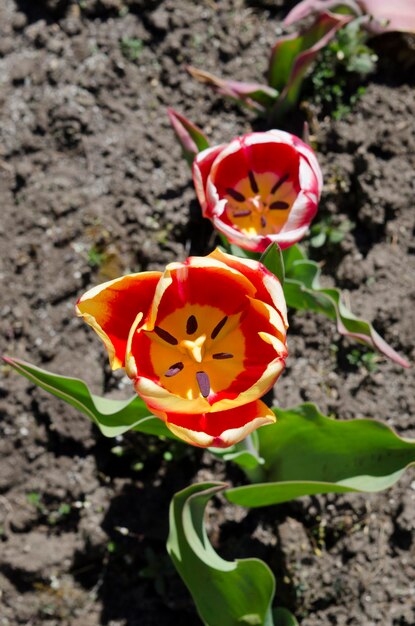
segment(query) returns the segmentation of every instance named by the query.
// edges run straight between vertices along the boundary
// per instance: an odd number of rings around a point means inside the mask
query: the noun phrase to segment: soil
[[[95,392],[124,398],[132,393],[124,376],[110,373],[100,341],[74,314],[75,299],[89,287],[127,272],[163,268],[166,262],[208,252],[213,244],[210,225],[201,220],[189,171],[169,125],[165,107],[173,106],[203,128],[214,144],[250,130],[256,120],[192,80],[183,68],[187,64],[240,80],[262,80],[270,48],[291,3],[261,1],[87,0],[78,3],[67,0],[3,0],[0,7],[0,148],[2,295],[0,314],[1,351],[62,374],[83,377]],[[139,626],[200,624],[190,597],[165,553],[168,504],[173,493],[193,481],[216,478],[240,484],[243,475],[198,449],[169,446],[133,432],[116,441],[106,439],[83,416],[2,367],[0,386],[0,626]],[[374,322],[378,331],[409,360],[414,359],[414,221],[415,118],[413,39],[388,37],[378,46],[381,62],[366,91],[347,116],[338,122],[307,105],[311,129],[326,180],[320,211],[337,225],[348,218],[354,226],[339,244],[309,251],[322,265],[325,283],[341,286],[356,313]],[[266,560],[276,574],[278,603],[291,608],[303,626],[415,626],[415,482],[410,470],[398,484],[385,493],[304,498],[279,506],[250,512],[215,499],[209,507],[208,528],[216,549],[227,559],[257,556]],[[320,316],[290,312],[289,365],[275,388],[276,402],[285,407],[307,400],[316,402],[323,412],[344,418],[371,417],[382,419],[404,437],[414,437],[414,374],[380,357],[369,372],[354,345],[338,336],[333,324]]]

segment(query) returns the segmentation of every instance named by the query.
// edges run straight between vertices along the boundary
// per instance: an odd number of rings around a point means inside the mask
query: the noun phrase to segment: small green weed
[[[26,494],[27,501],[37,509],[40,514],[46,518],[47,523],[53,526],[61,522],[71,513],[72,509],[71,505],[67,503],[61,503],[57,509],[49,508],[43,502],[41,494],[37,492],[30,492]]]
[[[66,503],[62,503],[57,509],[50,512],[47,518],[48,523],[53,526],[64,520],[71,512],[72,508],[70,504]]]
[[[124,57],[130,61],[136,61],[139,57],[142,51],[143,47],[143,41],[138,38],[131,38],[125,35],[120,41],[120,48],[122,53]]]
[[[353,229],[354,223],[348,220],[344,220],[338,225],[333,225],[331,217],[324,217],[321,221],[314,224],[313,225],[310,230],[311,237],[310,238],[310,245],[315,248],[319,248],[326,244],[335,244],[339,243],[344,239],[345,235]]]
[[[314,100],[325,108],[331,111],[331,115],[337,120],[349,113],[353,105],[365,93],[365,87],[361,85],[353,86],[356,82],[374,71],[377,63],[377,56],[366,44],[366,33],[360,28],[360,19],[355,19],[339,31],[335,37],[322,52],[311,76],[311,80]]]
[[[165,596],[167,588],[167,580],[174,572],[171,561],[168,559],[167,555],[156,554],[152,548],[149,547],[145,549],[145,558],[148,565],[141,569],[139,573],[140,577],[153,580],[155,589],[160,596]]]
[[[116,550],[116,543],[112,541],[111,541],[107,543],[107,550],[110,554],[115,552]]]
[[[42,498],[40,493],[36,492],[31,492],[26,494],[27,501],[32,505],[40,512],[43,514],[47,511],[46,510],[42,502]]]
[[[376,371],[378,367],[378,355],[374,352],[358,348],[353,348],[347,355],[346,353],[346,358],[350,365],[359,368],[363,368],[372,373]]]
[[[88,251],[87,255],[88,261],[89,266],[92,268],[98,268],[102,265],[105,260],[105,253],[101,252],[96,246],[92,246]]]

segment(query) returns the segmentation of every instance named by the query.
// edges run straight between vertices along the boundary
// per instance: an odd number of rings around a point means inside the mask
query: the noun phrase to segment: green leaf
[[[323,416],[313,404],[307,403],[291,409],[273,409],[278,420],[275,424],[258,429],[260,455],[266,461],[262,468],[267,482],[228,489],[224,494],[230,502],[244,506],[257,507],[284,502],[300,496],[322,493],[337,493],[358,491],[373,492],[388,488],[399,479],[407,467],[415,463],[415,441],[401,438],[385,425],[375,420],[361,419],[342,421]]]
[[[292,613],[285,608],[281,607],[273,610],[274,623],[275,621],[275,626],[298,626],[298,622]]]
[[[208,450],[217,457],[226,462],[231,461],[237,464],[245,470],[251,470],[256,468],[264,463],[264,460],[259,456],[258,449],[259,443],[258,436],[258,432],[256,430],[250,434],[242,441],[228,448],[216,448],[212,447]]]
[[[309,310],[323,314],[337,323],[337,329],[340,334],[354,339],[379,351],[391,360],[404,367],[410,367],[408,361],[399,355],[376,331],[371,324],[356,317],[344,304],[341,298],[341,292],[335,288],[320,288],[320,267],[313,261],[309,260],[299,246],[295,245],[283,251],[286,275],[284,286],[284,294],[288,306],[298,309]]]
[[[285,276],[285,272],[284,261],[281,249],[279,245],[275,243],[271,243],[267,248],[260,258],[260,262],[272,273],[277,277],[282,285],[284,284]]]
[[[281,117],[287,110],[295,105],[298,99],[303,79],[311,65],[319,53],[331,40],[337,32],[341,28],[352,19],[352,16],[336,14],[322,11],[309,28],[280,37],[272,49],[268,71],[268,82],[270,86],[279,91],[280,95],[274,106],[273,114],[274,118]]]
[[[310,239],[310,243],[313,247],[318,248],[323,246],[326,241],[327,237],[327,235],[325,232],[321,232],[316,235],[312,236]],[[331,238],[329,240],[333,241]]]
[[[163,436],[176,439],[165,425],[162,420],[149,414],[147,407],[141,398],[137,396],[126,400],[115,400],[93,395],[84,381],[74,378],[54,374],[18,359],[3,356],[4,361],[19,373],[35,384],[81,411],[95,423],[106,437],[114,437],[122,434],[131,429],[157,436]]]
[[[298,244],[295,244],[283,250],[282,253],[284,262],[286,278],[290,276],[289,275],[293,270],[294,265],[297,261],[302,260],[306,258],[304,253]]]
[[[205,506],[210,497],[227,487],[224,483],[210,482],[195,484],[177,493],[173,498],[170,508],[170,531],[167,544],[167,549],[179,573],[191,594],[203,623],[209,626],[273,626],[271,611],[271,605],[275,589],[275,580],[271,571],[265,563],[255,558],[236,560],[231,562],[223,559],[215,552],[208,539],[203,519]]]

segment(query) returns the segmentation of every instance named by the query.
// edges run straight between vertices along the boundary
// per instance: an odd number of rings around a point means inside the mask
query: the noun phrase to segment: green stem
[[[260,463],[254,468],[243,468],[243,470],[247,476],[249,480],[253,483],[264,482],[266,479],[266,475],[262,465]],[[245,447],[245,449],[259,460],[261,459],[253,442],[252,435],[250,434],[239,444]]]

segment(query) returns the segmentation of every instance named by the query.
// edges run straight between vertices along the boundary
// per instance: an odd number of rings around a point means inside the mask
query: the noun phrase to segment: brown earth
[[[0,7],[0,148],[2,295],[0,314],[1,351],[63,374],[83,377],[96,393],[129,396],[129,381],[110,372],[100,342],[73,314],[75,300],[88,287],[127,272],[163,267],[169,261],[208,251],[212,243],[210,226],[201,220],[188,168],[182,159],[164,110],[170,105],[189,116],[218,144],[250,129],[255,120],[191,80],[182,67],[187,63],[240,80],[261,80],[270,48],[289,4],[263,1],[86,0],[78,4],[67,0],[3,0]],[[133,432],[116,442],[104,439],[86,418],[3,368],[0,386],[0,626],[111,626],[200,624],[189,596],[166,556],[167,512],[171,494],[193,481],[214,478],[240,482],[243,475],[198,450],[164,444]],[[342,286],[356,313],[374,321],[378,331],[409,360],[414,359],[414,228],[415,110],[413,67],[399,61],[403,45],[409,51],[414,42],[389,39],[379,51],[382,61],[365,94],[347,117],[337,122],[312,110],[312,129],[326,181],[320,212],[337,224],[348,218],[355,226],[338,245],[309,252],[322,262],[326,282]],[[415,483],[410,471],[398,485],[382,494],[304,498],[289,504],[251,512],[216,501],[209,508],[208,526],[215,546],[226,559],[255,555],[266,560],[276,573],[278,601],[295,612],[302,626],[415,626]],[[277,403],[286,407],[305,400],[315,401],[323,412],[344,418],[377,417],[406,437],[415,437],[414,419],[414,374],[380,358],[369,372],[358,355],[350,364],[352,344],[339,338],[331,322],[312,314],[291,314],[289,366],[276,388]]]

